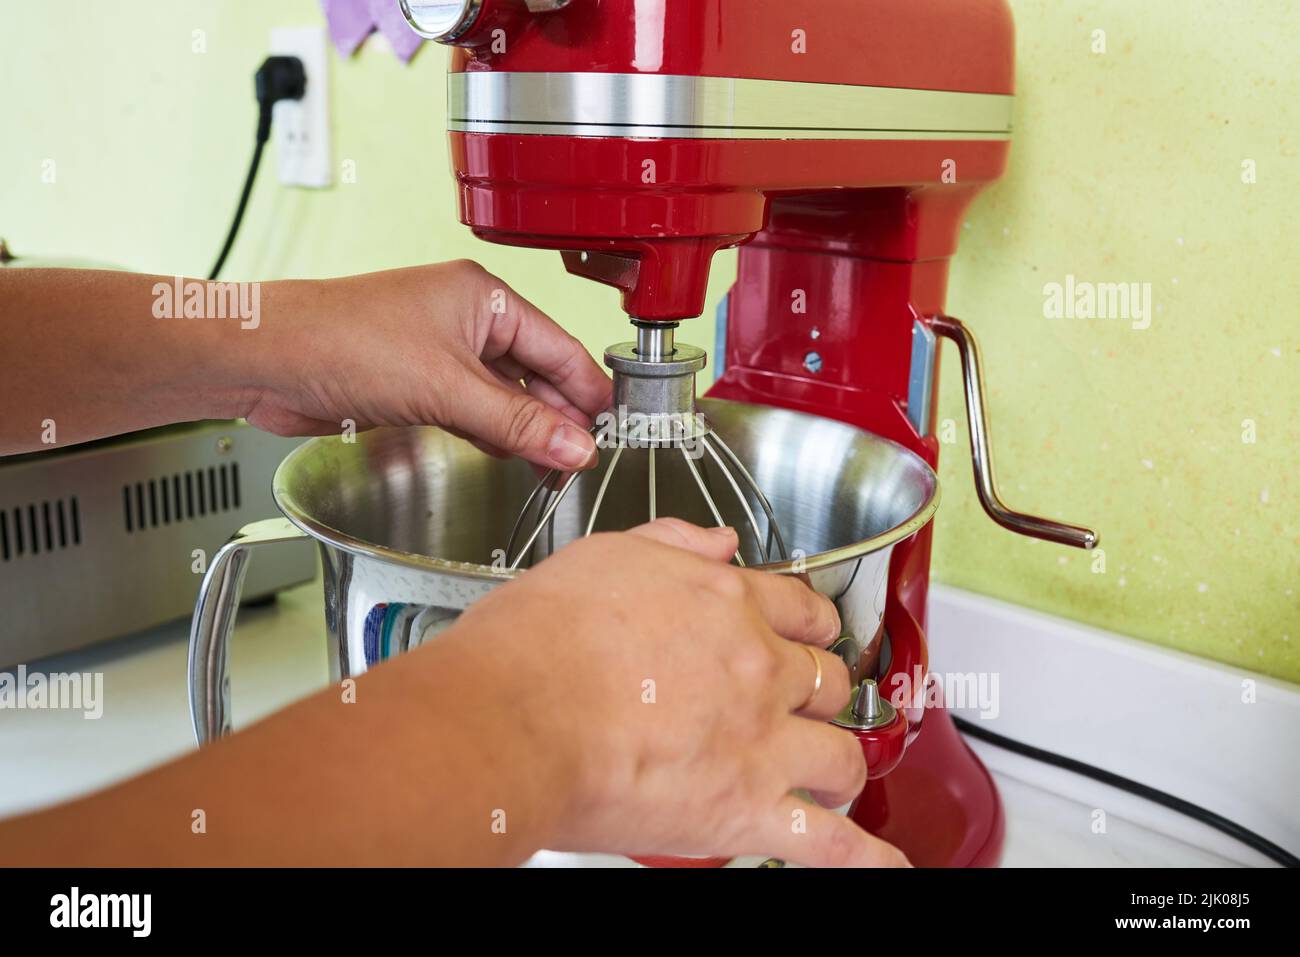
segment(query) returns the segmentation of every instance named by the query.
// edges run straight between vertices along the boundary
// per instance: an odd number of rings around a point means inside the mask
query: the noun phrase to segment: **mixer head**
[[[713,0],[402,0],[408,19],[421,35],[454,45],[448,78],[448,126],[461,220],[485,241],[560,251],[568,271],[619,288],[625,312],[636,320],[670,322],[698,317],[704,310],[711,262],[717,251],[745,244],[775,221],[790,226],[807,248],[853,250],[882,260],[929,261],[954,253],[962,209],[982,184],[997,178],[1004,168],[1010,132],[1014,32],[1006,0]],[[911,230],[920,208],[925,229]]]
[[[587,536],[601,526],[602,508],[612,496],[644,497],[644,512],[620,506],[614,513],[651,521],[669,515],[700,521],[699,506],[703,504],[712,525],[736,524],[753,561],[788,560],[789,554],[771,505],[752,475],[696,405],[696,374],[706,366],[706,353],[700,348],[675,341],[676,323],[636,323],[637,339],[608,347],[604,361],[613,373],[614,406],[599,417],[593,429],[600,452],[600,484],[579,533]],[[513,527],[506,551],[510,569],[523,567],[554,551],[556,514],[582,473],[572,473],[561,479],[559,471],[551,470],[538,482]],[[743,522],[727,521],[723,513],[743,515]],[[746,566],[742,550],[738,548],[733,561]],[[687,495],[697,496],[693,502],[683,501]]]

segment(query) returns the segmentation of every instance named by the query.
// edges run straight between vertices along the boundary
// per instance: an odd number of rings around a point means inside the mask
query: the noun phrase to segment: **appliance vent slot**
[[[26,556],[34,556],[81,545],[81,535],[78,500],[75,496],[0,509],[0,561],[7,562]]]
[[[232,462],[170,475],[161,476],[124,485],[122,491],[124,527],[129,534],[230,511],[240,508],[241,500],[239,464]]]

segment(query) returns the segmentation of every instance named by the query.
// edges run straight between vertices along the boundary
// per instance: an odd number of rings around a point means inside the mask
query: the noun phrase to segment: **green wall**
[[[956,423],[941,469],[945,492],[937,528],[935,567],[940,580],[1279,677],[1300,681],[1300,509],[1296,508],[1300,452],[1300,272],[1295,258],[1300,189],[1300,5],[1286,0],[1146,0],[1018,0],[1019,90],[1011,170],[971,211],[952,276],[949,307],[978,332],[984,348],[995,456],[1004,495],[1013,506],[1096,526],[1103,534],[1104,574],[1094,557],[1004,533],[983,516],[972,490],[955,356],[947,352],[940,417]],[[0,232],[18,252],[83,256],[159,273],[203,273],[217,251],[242,180],[255,119],[250,82],[273,26],[320,22],[315,0],[133,0],[36,5],[0,0]],[[443,132],[443,50],[427,48],[405,67],[373,38],[352,61],[331,60],[335,161],[354,160],[357,182],[318,192],[278,187],[270,154],[226,275],[233,277],[330,276],[463,256],[478,258],[579,334],[594,352],[624,330],[616,293],[564,274],[556,255],[480,244],[456,220]],[[1149,329],[1119,320],[1044,319],[1044,286],[1071,275],[1081,281],[1151,283],[1156,310]],[[734,274],[734,253],[720,256],[714,270],[714,300]],[[687,338],[711,347],[713,323],[708,315]],[[205,31],[206,53],[192,52],[195,29]],[[1255,161],[1256,183],[1241,179],[1246,160]],[[1092,52],[1097,29],[1105,31],[1106,53]],[[54,160],[55,182],[42,182],[45,160]],[[1255,442],[1243,442],[1244,421],[1254,422]]]

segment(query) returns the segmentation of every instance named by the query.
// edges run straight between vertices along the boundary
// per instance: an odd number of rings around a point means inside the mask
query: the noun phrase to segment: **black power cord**
[[[1222,816],[1175,796],[1097,767],[1002,736],[965,719],[952,715],[953,722],[962,733],[1022,756],[1091,778],[1105,784],[1128,792],[1168,808],[1211,827],[1256,850],[1282,866],[1291,868],[1300,867],[1300,859],[1262,836]]]
[[[229,233],[208,278],[213,281],[218,277],[232,247],[241,224],[261,160],[265,145],[270,135],[274,104],[282,100],[301,99],[306,89],[306,75],[304,65],[299,58],[291,56],[270,56],[262,63],[255,75],[255,90],[259,111],[255,147],[252,159]]]

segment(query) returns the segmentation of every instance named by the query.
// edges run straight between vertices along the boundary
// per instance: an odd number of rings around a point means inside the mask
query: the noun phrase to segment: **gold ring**
[[[808,645],[801,645],[802,648],[809,653],[812,658],[816,668],[816,673],[812,689],[807,697],[797,710],[802,710],[808,707],[813,701],[822,687],[823,679],[823,668],[821,659],[814,648]]]

